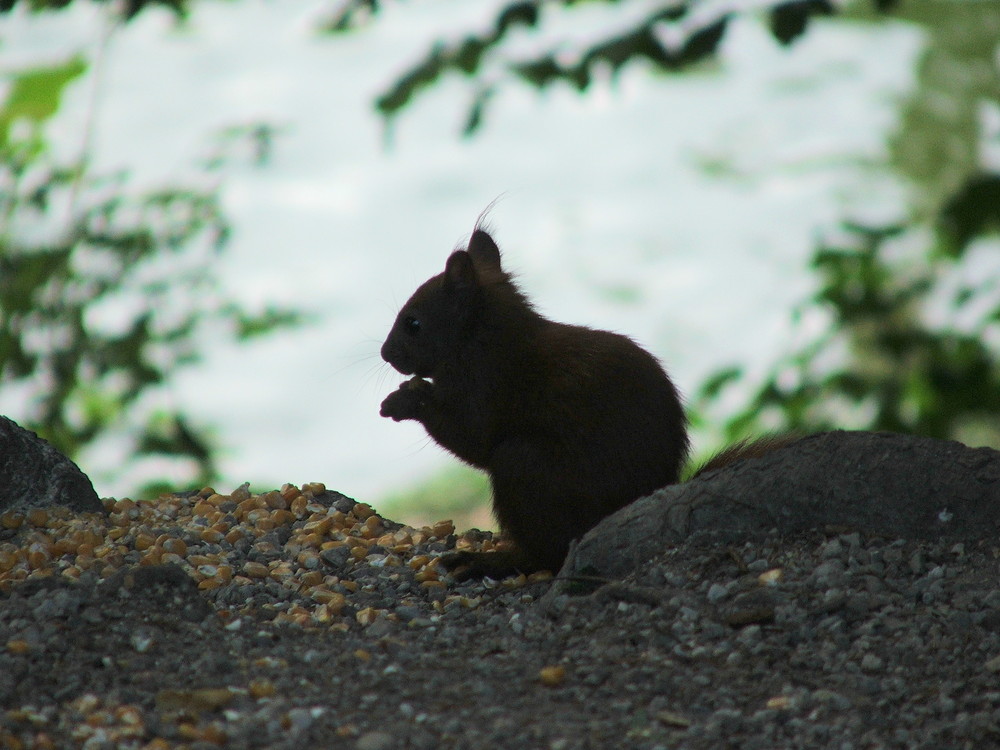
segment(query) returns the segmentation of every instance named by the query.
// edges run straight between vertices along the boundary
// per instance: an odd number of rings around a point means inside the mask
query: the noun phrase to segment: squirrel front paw
[[[423,409],[430,397],[432,386],[430,382],[418,377],[414,377],[400,385],[398,389],[387,396],[381,405],[380,416],[390,418],[397,422],[410,419],[419,419]]]

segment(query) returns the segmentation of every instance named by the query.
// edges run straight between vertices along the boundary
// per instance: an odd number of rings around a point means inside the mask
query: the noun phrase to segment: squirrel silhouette
[[[403,375],[413,376],[383,401],[380,415],[397,420],[417,420],[435,441],[463,461],[486,472],[491,482],[493,510],[501,529],[514,543],[510,549],[482,553],[458,552],[444,559],[446,567],[463,569],[465,576],[501,577],[515,571],[558,570],[571,542],[618,508],[677,480],[689,450],[687,423],[678,391],[657,359],[625,335],[552,321],[538,313],[502,266],[500,250],[489,233],[478,225],[465,248],[449,255],[443,272],[425,281],[402,307],[381,349],[382,358]]]

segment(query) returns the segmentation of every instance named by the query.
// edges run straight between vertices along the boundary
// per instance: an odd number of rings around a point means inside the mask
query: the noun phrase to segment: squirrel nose
[[[380,352],[382,359],[403,375],[409,375],[413,373],[413,366],[408,360],[404,349],[396,345],[390,338],[385,341],[381,348]]]

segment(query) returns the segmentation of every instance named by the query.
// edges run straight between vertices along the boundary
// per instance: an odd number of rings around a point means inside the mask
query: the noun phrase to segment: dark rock
[[[24,429],[8,418],[0,416],[0,512],[63,505],[78,511],[103,513],[104,509],[88,477],[70,460],[33,432]]]
[[[313,502],[328,507],[332,507],[336,510],[346,513],[350,512],[354,508],[356,501],[352,498],[346,496],[339,492],[331,490],[327,490],[311,498]]]
[[[788,535],[811,529],[834,528],[908,539],[950,539],[964,541],[996,538],[1000,529],[1000,452],[987,448],[973,449],[959,443],[898,434],[837,431],[810,436],[757,459],[735,463],[683,484],[671,486],[639,500],[605,519],[581,539],[569,556],[561,574],[572,576],[583,572],[612,577],[623,576],[667,548],[687,539],[729,543],[765,535],[771,528]]]
[[[345,567],[350,556],[350,549],[346,546],[342,547],[336,547],[323,550],[320,554],[321,559],[334,570],[339,571]]]

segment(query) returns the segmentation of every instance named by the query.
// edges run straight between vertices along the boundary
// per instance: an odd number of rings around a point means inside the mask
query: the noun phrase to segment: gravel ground
[[[107,500],[108,517],[48,509],[44,515],[0,515],[0,747],[7,748],[463,748],[882,748],[977,748],[1000,746],[1000,603],[998,550],[989,543],[933,543],[873,538],[849,529],[824,530],[739,544],[678,544],[622,582],[527,580],[453,583],[433,561],[443,550],[493,545],[488,533],[454,534],[449,523],[411,530],[319,485],[287,486],[278,492],[252,496],[245,487],[225,496],[209,491],[147,503]]]

